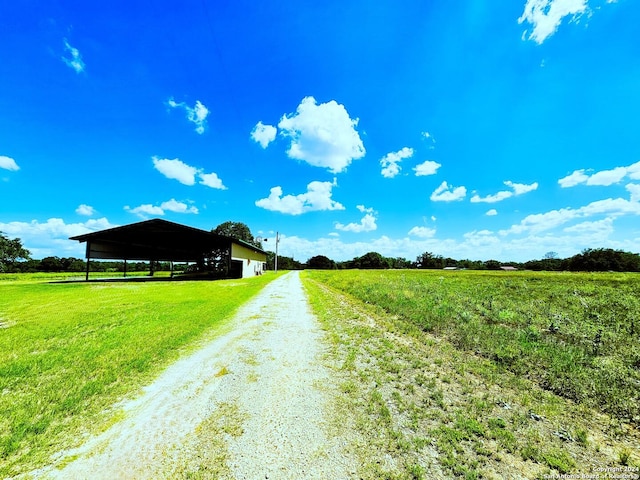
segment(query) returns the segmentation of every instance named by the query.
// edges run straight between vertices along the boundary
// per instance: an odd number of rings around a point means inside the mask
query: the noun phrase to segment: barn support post
[[[126,277],[127,275],[127,259],[124,259],[124,263],[123,276]]]
[[[89,280],[90,260],[90,253],[91,249],[90,248],[91,242],[87,240],[86,252],[87,262],[86,266],[86,270],[85,281]]]

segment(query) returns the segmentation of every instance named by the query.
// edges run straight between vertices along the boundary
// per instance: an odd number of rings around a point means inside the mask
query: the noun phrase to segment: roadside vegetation
[[[635,476],[640,466],[639,444],[640,334],[637,327],[640,281],[635,275],[607,274],[549,274],[510,272],[358,271],[307,271],[304,275],[313,306],[334,343],[333,363],[342,384],[342,421],[336,428],[352,428],[362,435],[360,454],[363,478],[541,478],[549,474],[577,472],[597,474],[600,467],[620,468]]]
[[[44,283],[41,276],[35,279],[22,275],[0,282],[0,478],[16,475],[46,464],[52,454],[76,446],[88,435],[101,432],[118,419],[119,412],[111,407],[137,392],[165,367],[189,350],[224,330],[226,322],[238,307],[263,288],[275,275],[270,274],[249,279],[206,282],[67,283],[63,284]]]

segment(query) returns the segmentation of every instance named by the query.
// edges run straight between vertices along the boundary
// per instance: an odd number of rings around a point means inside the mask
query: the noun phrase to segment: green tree
[[[383,256],[377,252],[369,252],[364,255],[353,259],[353,268],[368,269],[387,269],[391,267],[391,260]]]
[[[22,246],[22,241],[18,238],[10,239],[0,232],[0,272],[10,272],[15,270],[19,261],[30,260],[30,252]]]
[[[255,246],[262,249],[261,243],[257,241],[251,232],[250,228],[245,224],[241,222],[225,221],[227,222],[222,223],[213,229],[212,233],[242,240]]]
[[[307,262],[307,268],[312,269],[336,269],[337,267],[335,262],[327,257],[322,255],[318,255],[310,258]]]

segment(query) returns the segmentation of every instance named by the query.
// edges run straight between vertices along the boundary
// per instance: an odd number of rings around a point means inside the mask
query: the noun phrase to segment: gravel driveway
[[[170,367],[136,399],[122,405],[123,418],[100,436],[89,439],[78,450],[61,453],[55,467],[33,472],[34,476],[48,478],[136,479],[188,477],[192,478],[283,479],[310,479],[347,478],[355,476],[355,461],[345,453],[346,441],[328,434],[330,396],[335,393],[329,370],[322,365],[323,345],[322,332],[307,303],[298,272],[291,272],[273,281],[256,297],[239,310],[227,332]]]

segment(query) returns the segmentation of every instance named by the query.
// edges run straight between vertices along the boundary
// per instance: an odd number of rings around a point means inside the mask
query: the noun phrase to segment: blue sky
[[[640,3],[629,0],[551,0],[428,2],[280,2],[216,1],[157,2],[152,9],[147,2],[71,2],[27,0],[0,4],[0,233],[20,238],[36,259],[51,255],[84,257],[84,248],[68,236],[157,217],[208,230],[227,220],[244,222],[273,249],[275,231],[281,232],[280,253],[304,261],[316,254],[343,261],[371,251],[412,260],[424,251],[459,258],[526,261],[553,251],[564,257],[598,246],[640,252],[640,131],[640,43],[637,31]]]

